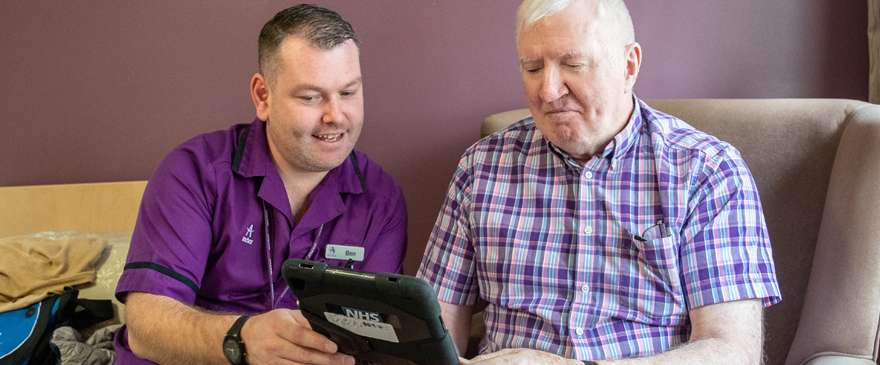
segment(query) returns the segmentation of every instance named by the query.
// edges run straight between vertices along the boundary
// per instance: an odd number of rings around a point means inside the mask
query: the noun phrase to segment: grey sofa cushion
[[[783,301],[765,311],[766,327],[765,354],[768,364],[836,363],[834,359],[819,359],[819,354],[833,352],[847,363],[855,359],[877,360],[878,322],[880,318],[880,166],[880,106],[852,100],[828,99],[672,99],[647,101],[650,106],[680,118],[697,128],[733,144],[740,151],[753,174],[761,196],[771,240]],[[486,135],[529,115],[528,108],[488,116],[481,129],[481,134]]]

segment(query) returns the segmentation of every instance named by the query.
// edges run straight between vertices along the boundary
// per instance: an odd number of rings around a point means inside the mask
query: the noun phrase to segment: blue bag
[[[0,365],[16,365],[27,364],[31,365],[56,364],[60,362],[60,355],[57,349],[50,345],[50,339],[56,327],[69,326],[79,329],[113,318],[113,310],[110,300],[94,300],[78,299],[78,290],[67,287],[62,294],[50,293],[49,297],[23,308],[8,311],[0,312]],[[83,309],[78,310],[78,306]]]

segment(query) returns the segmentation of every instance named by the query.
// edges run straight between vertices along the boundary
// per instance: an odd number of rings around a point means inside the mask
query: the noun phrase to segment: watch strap
[[[226,334],[226,336],[234,336],[238,338],[239,342],[241,341],[240,334],[241,329],[245,323],[251,316],[243,315],[238,318],[234,323]]]
[[[241,331],[246,321],[252,316],[243,315],[238,318],[229,329],[224,337],[224,345],[227,340],[232,339],[238,343],[241,354],[242,364],[246,354],[246,349],[241,336]],[[228,357],[227,360],[231,360]]]

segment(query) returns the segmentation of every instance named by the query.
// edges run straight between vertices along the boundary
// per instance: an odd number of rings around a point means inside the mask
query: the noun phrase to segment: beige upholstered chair
[[[767,99],[743,100],[721,99],[648,100],[650,106],[680,118],[697,128],[732,144],[741,151],[755,178],[762,200],[772,244],[783,301],[765,310],[765,354],[768,364],[873,364],[877,361],[878,327],[880,320],[880,106],[852,100],[808,99]],[[481,129],[484,136],[529,115],[527,108],[493,115],[487,118]]]

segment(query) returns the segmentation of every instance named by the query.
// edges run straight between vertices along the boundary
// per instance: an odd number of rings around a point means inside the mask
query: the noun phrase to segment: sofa
[[[852,100],[811,99],[767,99],[755,100],[711,99],[648,100],[650,106],[681,118],[695,127],[731,143],[739,149],[754,175],[762,200],[772,245],[783,301],[765,310],[766,331],[765,354],[768,365],[876,364],[880,313],[880,132],[880,106]],[[17,187],[0,187],[0,237],[40,231],[75,232],[55,235],[95,234],[103,236],[109,243],[98,263],[96,282],[82,286],[81,297],[96,299],[111,299],[123,264],[145,182],[134,182]],[[480,128],[484,136],[529,115],[527,108],[488,116]],[[482,334],[480,313],[475,316],[469,351],[473,353]],[[124,321],[124,311],[120,310],[114,322]]]
[[[783,301],[765,310],[765,355],[767,364],[854,364],[875,364],[878,357],[878,323],[880,319],[880,106],[853,100],[814,99],[676,99],[672,100],[647,100],[650,106],[678,117],[695,127],[732,144],[739,150],[752,172],[762,200]],[[481,135],[485,136],[530,115],[528,108],[499,113],[487,117],[481,126]],[[481,336],[481,317],[477,313],[468,351],[473,352]]]

